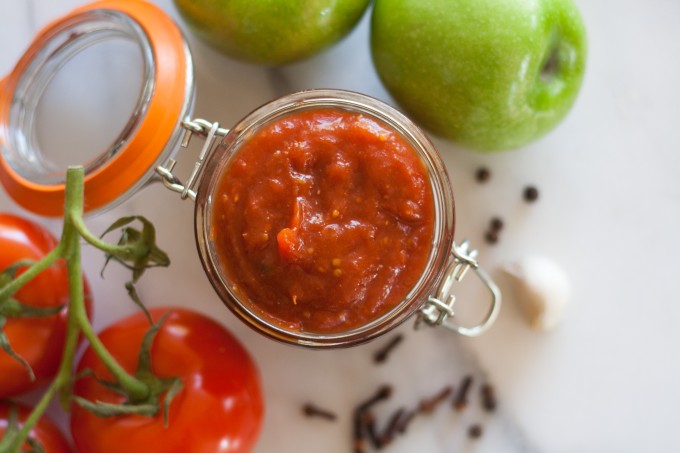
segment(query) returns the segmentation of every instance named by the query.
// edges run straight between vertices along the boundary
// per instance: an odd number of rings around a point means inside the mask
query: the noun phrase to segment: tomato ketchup
[[[404,299],[423,273],[432,246],[435,214],[431,184],[427,171],[417,154],[403,137],[382,121],[360,113],[334,108],[321,107],[292,113],[276,119],[257,131],[242,146],[218,181],[211,219],[215,247],[235,292],[255,311],[273,323],[287,329],[318,333],[341,332],[367,324],[389,311]]]

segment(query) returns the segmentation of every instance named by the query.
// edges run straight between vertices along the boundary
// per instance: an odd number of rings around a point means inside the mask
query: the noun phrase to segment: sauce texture
[[[430,179],[422,162],[409,143],[385,123],[362,114],[333,108],[317,108],[289,114],[266,125],[245,142],[220,177],[214,197],[211,234],[226,274],[246,305],[270,322],[288,330],[318,333],[338,333],[359,327],[381,316],[402,301],[419,279],[426,265],[432,246],[435,212]]]

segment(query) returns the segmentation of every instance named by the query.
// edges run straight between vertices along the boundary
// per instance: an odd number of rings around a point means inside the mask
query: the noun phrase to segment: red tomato
[[[223,326],[201,314],[180,308],[156,308],[149,311],[156,321],[166,312],[170,313],[159,330],[151,348],[153,373],[160,378],[181,377],[185,386],[174,398],[170,406],[168,427],[164,426],[162,412],[154,417],[131,415],[100,418],[74,404],[71,414],[71,429],[76,445],[81,453],[138,452],[168,453],[174,452],[209,453],[227,452],[240,453],[251,451],[259,434],[263,413],[263,404],[258,371],[249,354]],[[148,319],[140,312],[118,322],[104,330],[99,336],[103,343],[124,369],[131,373],[135,370],[143,336],[149,328]],[[93,377],[85,377],[76,382],[74,392],[87,400],[120,403],[124,398],[99,384]],[[92,349],[88,348],[78,366],[78,370],[91,369],[100,379],[111,380],[111,375]]]
[[[64,305],[64,309],[57,314],[48,317],[16,318],[8,318],[4,330],[14,351],[29,363],[36,377],[36,381],[31,381],[28,371],[16,360],[0,350],[0,397],[12,396],[32,390],[47,382],[56,374],[62,355],[67,323],[69,295],[67,270],[63,261],[44,271],[15,294],[14,298],[27,305],[39,307],[47,307]],[[0,273],[15,262],[26,259],[36,261],[40,259],[55,247],[58,242],[45,228],[28,220],[5,213],[0,213]],[[89,286],[85,283],[84,294],[88,313],[91,309],[91,298]]]
[[[43,448],[45,453],[72,453],[71,448],[61,432],[46,416],[43,416],[30,432],[30,438],[40,443]],[[0,401],[0,439],[3,436],[8,426],[8,422],[10,411],[10,404],[5,401]],[[16,404],[18,412],[19,427],[23,426],[23,422],[29,415],[32,409],[24,405]],[[22,451],[32,451],[26,443]]]

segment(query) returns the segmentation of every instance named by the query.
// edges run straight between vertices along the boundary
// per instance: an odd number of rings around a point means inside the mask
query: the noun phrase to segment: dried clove
[[[497,405],[497,401],[495,393],[495,390],[493,386],[487,383],[487,384],[482,385],[481,390],[482,403],[482,407],[488,412],[492,412],[496,409]]]
[[[466,375],[462,380],[460,387],[456,396],[453,402],[453,406],[457,411],[461,411],[467,407],[468,399],[468,393],[472,383],[473,379],[471,375]]]
[[[356,410],[353,419],[353,449],[354,453],[365,453],[367,445],[364,430],[364,425],[365,421],[364,418],[365,414],[360,412]]]
[[[375,352],[374,357],[374,363],[381,363],[385,362],[390,354],[394,349],[398,345],[403,341],[403,334],[397,334],[382,348]]]
[[[379,449],[391,443],[398,432],[398,429],[401,419],[405,416],[406,412],[406,408],[400,408],[391,415],[383,432],[380,436],[377,437],[375,447]]]
[[[395,426],[395,432],[401,434],[405,433],[407,429],[411,422],[418,413],[418,410],[412,410],[408,411],[405,411],[402,415],[398,420]]]
[[[382,384],[372,396],[358,405],[354,411],[354,417],[353,421],[354,427],[354,437],[353,441],[355,453],[364,453],[366,450],[366,436],[368,433],[368,425],[373,415],[369,413],[370,408],[377,403],[390,397],[393,391],[391,386]]]
[[[462,377],[460,384],[455,392],[453,386],[445,386],[434,395],[420,400],[415,408],[402,407],[390,414],[383,429],[379,429],[380,425],[372,409],[374,405],[391,397],[393,392],[393,386],[386,384],[379,386],[371,396],[357,405],[354,410],[353,417],[353,453],[367,453],[372,450],[379,450],[389,445],[400,435],[405,433],[412,420],[419,414],[426,415],[433,413],[440,404],[449,401],[449,397],[453,394],[452,406],[458,411],[464,410],[469,405],[469,397],[473,384],[473,376],[469,374]],[[490,413],[497,408],[496,394],[493,385],[484,382],[480,387],[480,392],[482,408]],[[483,426],[477,422],[468,426],[467,434],[470,439],[478,439],[484,434]],[[312,409],[304,409],[317,415],[316,410],[325,411],[309,404]],[[402,340],[393,340],[389,343],[397,343]]]
[[[371,397],[364,401],[357,407],[356,411],[361,412],[365,411],[371,408],[375,404],[381,401],[389,398],[392,394],[393,389],[391,385],[385,384],[379,387],[375,393]]]
[[[436,408],[440,404],[447,399],[453,391],[453,386],[447,386],[440,390],[437,394],[430,398],[421,400],[419,404],[419,412],[425,414],[431,414]]]
[[[375,416],[369,411],[362,413],[362,423],[364,428],[367,435],[368,440],[374,448],[381,448],[381,441],[380,437],[377,432]]]
[[[311,403],[304,404],[302,409],[304,414],[309,417],[316,417],[324,419],[331,421],[335,421],[337,418],[336,414],[325,409],[319,407]]]

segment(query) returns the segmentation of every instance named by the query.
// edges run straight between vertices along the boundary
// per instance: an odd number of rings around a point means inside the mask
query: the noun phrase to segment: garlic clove
[[[543,256],[528,256],[522,259],[504,266],[502,270],[510,279],[513,284],[516,298],[530,325],[533,329],[546,331],[552,329],[560,322],[571,295],[571,286],[569,278],[566,272],[552,260]]]

